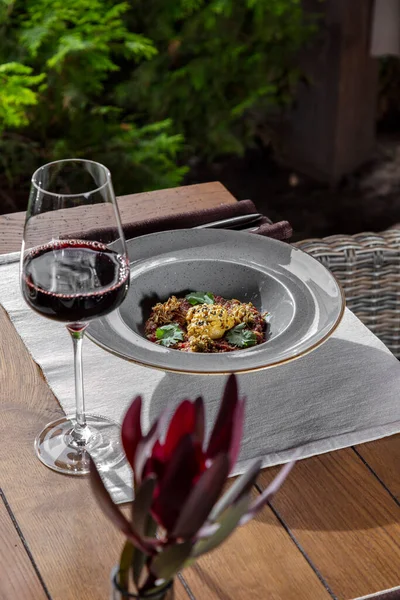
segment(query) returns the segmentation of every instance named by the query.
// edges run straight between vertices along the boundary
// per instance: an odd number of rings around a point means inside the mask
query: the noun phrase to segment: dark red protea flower
[[[93,490],[102,508],[127,538],[120,565],[119,582],[124,589],[129,589],[129,573],[133,572],[136,591],[148,591],[167,582],[184,566],[206,552],[213,550],[231,534],[236,527],[249,521],[275,494],[293,466],[294,461],[285,466],[266,490],[254,501],[250,492],[261,468],[261,460],[257,459],[244,474],[237,478],[224,495],[220,497],[229,475],[238,458],[243,430],[245,400],[239,398],[236,377],[232,374],[227,382],[218,414],[209,439],[205,442],[205,413],[202,397],[193,401],[185,400],[176,408],[163,438],[165,414],[155,421],[144,436],[141,425],[141,397],[136,397],[126,414],[122,426],[122,441],[127,459],[133,469],[135,496],[132,509],[132,521],[128,520],[112,501],[93,463],[90,476]]]
[[[172,417],[164,441],[160,440],[160,428],[162,417],[155,422],[146,436],[143,436],[140,422],[141,398],[137,397],[133,402],[124,419],[122,427],[122,441],[127,458],[133,468],[135,487],[151,475],[155,476],[157,483],[155,488],[151,510],[153,517],[171,536],[180,514],[192,491],[216,460],[218,467],[213,468],[212,489],[212,502],[210,509],[220,494],[229,472],[236,462],[239,453],[244,421],[244,400],[239,400],[236,379],[233,375],[228,381],[217,418],[208,443],[204,444],[204,432],[205,428],[204,405],[202,398],[198,398],[193,402],[185,400],[179,405]]]

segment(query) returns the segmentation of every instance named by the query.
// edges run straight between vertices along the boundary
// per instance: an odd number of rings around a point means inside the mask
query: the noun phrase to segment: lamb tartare
[[[170,296],[166,302],[156,304],[145,324],[145,336],[152,342],[178,350],[189,352],[205,352],[209,353],[226,352],[247,348],[266,342],[266,314],[261,314],[251,302],[243,303],[236,299],[227,299],[209,292],[192,292],[183,297]]]

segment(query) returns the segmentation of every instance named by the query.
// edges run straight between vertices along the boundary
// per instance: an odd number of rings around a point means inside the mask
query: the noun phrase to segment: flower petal
[[[261,467],[262,461],[261,459],[255,459],[248,469],[241,476],[237,477],[231,486],[215,505],[209,516],[209,520],[212,522],[216,520],[228,507],[238,502],[244,494],[248,494],[255,482],[258,476]]]
[[[159,417],[152,425],[146,436],[143,437],[138,444],[135,455],[135,461],[133,467],[135,484],[136,486],[141,484],[143,477],[149,474],[146,468],[146,464],[151,456],[153,448],[157,441],[160,431],[159,423],[161,422]]]
[[[211,434],[206,454],[208,458],[213,458],[220,453],[229,453],[231,461],[231,469],[238,458],[243,428],[244,414],[244,400],[239,400],[236,375],[232,374],[227,381],[219,411]]]
[[[211,535],[208,539],[202,539],[197,542],[192,550],[191,557],[196,558],[213,550],[226,540],[234,531],[238,525],[243,514],[247,511],[250,500],[250,494],[245,494],[237,503],[227,509],[220,517],[218,521],[219,526],[216,532]]]
[[[182,508],[177,522],[171,535],[176,538],[190,539],[195,535],[204,523],[214,505],[221,493],[230,471],[230,461],[227,454],[220,454],[214,460],[210,468],[204,472],[192,490],[185,504]]]
[[[143,537],[147,535],[148,528],[148,522],[151,517],[150,512],[150,508],[153,500],[153,496],[157,481],[155,477],[149,477],[142,482],[141,486],[135,489],[135,497],[131,507],[132,515],[132,523],[134,523],[136,532]]]
[[[195,401],[195,429],[194,433],[197,440],[201,447],[203,447],[205,431],[205,415],[204,402],[202,397],[197,397]]]
[[[151,451],[151,455],[148,459],[142,472],[142,480],[147,478],[148,476],[155,475],[159,482],[163,477],[167,463],[164,462],[164,458],[163,447],[158,439],[157,439]]]
[[[192,549],[192,545],[191,542],[183,542],[185,543],[168,546],[155,557],[151,563],[151,571],[157,578],[168,581],[181,569],[189,556]]]
[[[141,417],[142,400],[140,396],[137,396],[130,406],[124,417],[122,425],[121,434],[122,442],[126,457],[133,469],[135,459],[135,455],[138,443],[142,440]]]
[[[233,418],[233,422],[231,436],[230,451],[230,455],[231,469],[236,464],[240,451],[241,443],[243,434],[244,422],[245,401],[243,399],[238,401],[236,408],[235,414]]]
[[[162,449],[159,442],[166,423],[168,412],[168,406],[162,412],[159,417],[155,420],[147,433],[139,443],[136,452],[135,462],[133,468],[135,480],[135,485],[140,485],[144,478],[153,473],[157,475],[158,471],[154,471],[151,459],[154,448],[159,447]]]
[[[178,443],[176,449],[167,465],[164,477],[156,491],[157,495],[152,506],[152,512],[154,519],[165,528],[168,532],[172,531],[183,507],[191,491],[194,484],[194,480],[199,476],[197,454],[197,449],[192,436],[187,433]]]
[[[93,460],[90,457],[90,471],[89,478],[92,491],[99,505],[105,514],[122,533],[129,539],[143,552],[147,554],[152,553],[152,549],[148,545],[133,529],[130,523],[119,509],[114,503],[104,485]]]
[[[239,524],[243,525],[250,521],[264,506],[268,502],[272,499],[286,479],[296,463],[296,457],[293,460],[282,467],[277,475],[264,491],[257,498],[250,506],[247,512],[241,519]]]
[[[170,458],[182,437],[187,434],[191,434],[195,431],[196,419],[196,411],[195,404],[188,400],[184,400],[179,404],[172,417],[168,429],[164,445],[164,460],[168,460]]]

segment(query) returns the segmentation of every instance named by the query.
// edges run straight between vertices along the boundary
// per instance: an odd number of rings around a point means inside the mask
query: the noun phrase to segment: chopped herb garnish
[[[241,323],[229,331],[226,335],[226,339],[229,344],[242,348],[247,348],[253,346],[257,344],[257,337],[255,333],[247,328],[246,323]]]
[[[184,340],[184,333],[180,327],[176,324],[168,324],[156,329],[156,336],[159,343],[164,346],[169,347],[174,345],[178,342]]]
[[[214,304],[214,296],[212,293],[208,292],[190,292],[190,293],[185,296],[185,297],[191,305],[204,304],[210,304],[208,305]]]

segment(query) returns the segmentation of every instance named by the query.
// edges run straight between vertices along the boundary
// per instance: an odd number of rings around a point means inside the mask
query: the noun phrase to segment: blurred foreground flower
[[[221,498],[221,494],[238,457],[244,422],[244,399],[239,399],[236,376],[232,374],[227,382],[217,418],[207,444],[205,440],[205,417],[203,400],[199,397],[193,402],[185,399],[175,410],[164,438],[161,437],[165,415],[156,420],[146,435],[141,431],[141,397],[136,397],[126,414],[122,426],[122,441],[127,459],[133,469],[135,494],[130,519],[114,504],[92,461],[90,477],[92,489],[102,509],[127,538],[120,560],[117,582],[120,588],[126,592],[133,590],[142,598],[158,592],[166,591],[177,572],[192,563],[203,554],[216,548],[239,526],[250,521],[276,493],[294,465],[294,461],[283,467],[270,485],[255,500],[250,493],[261,467],[261,459],[255,460],[245,473],[236,479]]]

